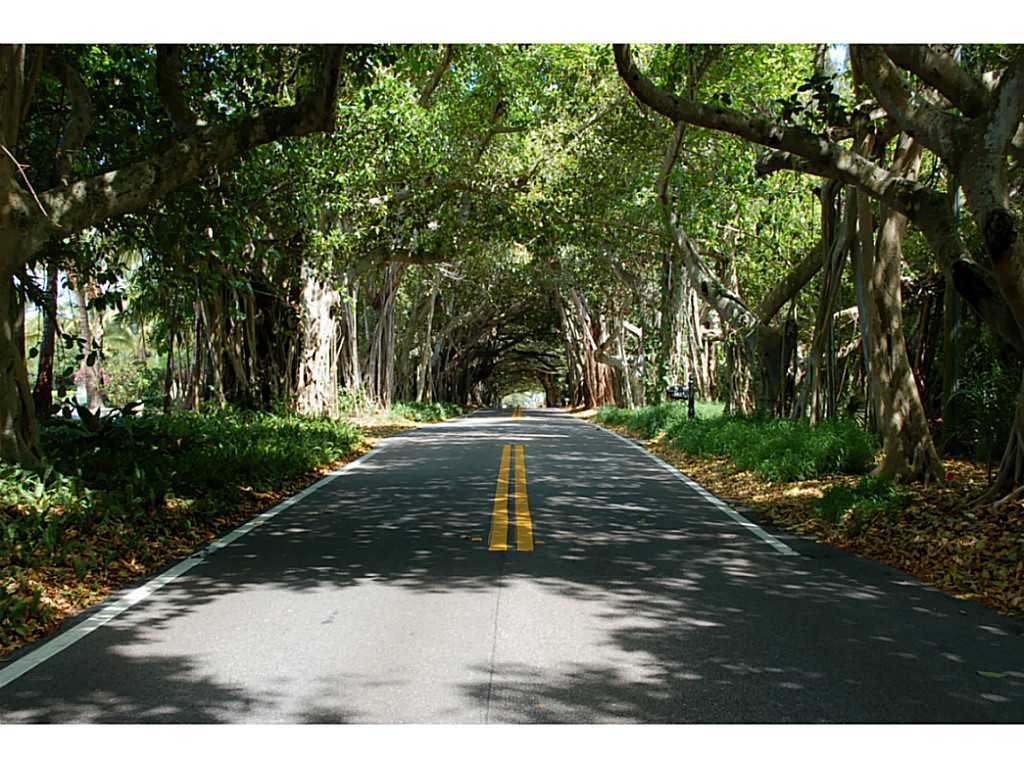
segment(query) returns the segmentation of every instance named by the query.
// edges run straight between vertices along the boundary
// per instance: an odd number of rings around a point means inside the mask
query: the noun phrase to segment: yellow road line
[[[492,522],[489,539],[488,551],[503,551],[508,549],[507,539],[508,529],[508,485],[511,453],[512,445],[506,444],[503,448],[492,513]]]
[[[515,508],[516,550],[522,552],[531,552],[534,547],[531,516],[529,510],[526,481],[525,460],[525,449],[523,445],[516,445],[515,486],[514,494]]]

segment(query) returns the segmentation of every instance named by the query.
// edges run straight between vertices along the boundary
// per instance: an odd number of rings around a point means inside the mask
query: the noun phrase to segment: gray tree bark
[[[338,400],[338,361],[336,353],[336,331],[335,312],[340,302],[340,294],[308,258],[303,260],[301,271],[302,293],[300,316],[301,341],[299,354],[296,393],[296,411],[304,416],[334,418],[339,415]]]

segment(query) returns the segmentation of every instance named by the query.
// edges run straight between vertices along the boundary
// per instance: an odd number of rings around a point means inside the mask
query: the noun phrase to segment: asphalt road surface
[[[1024,624],[929,588],[899,571],[796,537],[750,526],[619,437],[556,411],[487,412],[398,435],[357,465],[207,557],[191,559],[160,589],[63,649],[37,643],[0,672],[0,722],[599,722],[1024,722]],[[102,605],[82,618],[95,624],[104,616]],[[47,659],[11,680],[14,671]]]

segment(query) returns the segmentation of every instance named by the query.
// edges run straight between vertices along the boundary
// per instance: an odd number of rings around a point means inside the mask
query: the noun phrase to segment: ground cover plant
[[[687,420],[688,406],[683,402],[671,402],[635,408],[622,408],[614,406],[604,406],[598,410],[595,418],[600,423],[610,426],[623,426],[647,438],[653,437],[665,431],[678,422]],[[724,406],[720,403],[710,402],[695,402],[695,411],[697,416],[704,419],[722,415]]]
[[[464,409],[448,404],[399,403],[370,417],[335,420],[229,409],[144,416],[115,415],[88,420],[52,419],[44,426],[42,440],[56,461],[41,472],[0,464],[0,657],[54,628],[60,621],[128,583],[168,564],[313,482],[317,477],[415,424],[440,421],[462,413]]]
[[[704,402],[697,410],[698,418],[688,419],[685,404],[668,404],[635,409],[602,408],[595,417],[597,423],[624,427],[645,438],[652,438],[664,432],[666,443],[693,455],[726,457],[739,469],[753,471],[757,476],[770,481],[804,480],[840,473],[863,473],[872,466],[878,441],[851,421],[825,421],[813,426],[806,422],[721,415],[722,406]]]
[[[631,420],[628,413],[613,413],[611,422],[597,414],[594,420],[620,433],[644,438],[647,448],[755,520],[875,559],[900,569],[959,598],[979,600],[1010,616],[1024,616],[1024,515],[971,500],[979,499],[987,486],[989,474],[985,463],[947,458],[943,483],[896,483],[870,474],[871,464],[854,472],[839,471],[783,480],[782,468],[811,466],[811,456],[840,456],[828,447],[837,435],[845,434],[857,441],[850,425],[822,432],[814,447],[794,452],[807,458],[808,464],[783,457],[777,463],[752,461],[741,469],[732,456],[749,457],[744,448],[730,454],[725,448],[741,436],[757,437],[764,427],[752,422],[727,436],[707,438],[707,433],[720,419],[705,419],[681,428],[675,421],[670,428],[684,440],[673,440],[667,431],[649,437],[622,425]],[[783,432],[786,441],[803,432],[799,429]],[[863,446],[848,455],[861,458]]]
[[[276,499],[281,491],[307,482],[316,471],[356,454],[363,446],[363,435],[349,422],[228,410],[201,414],[185,412],[154,416],[102,418],[90,424],[71,420],[53,420],[44,427],[42,439],[56,462],[41,472],[0,465],[0,650],[8,650],[122,582],[140,575],[191,549],[224,528],[250,516],[262,502]]]

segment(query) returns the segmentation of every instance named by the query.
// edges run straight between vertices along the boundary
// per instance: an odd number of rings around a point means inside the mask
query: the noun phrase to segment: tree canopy
[[[857,419],[884,439],[883,474],[941,481],[941,454],[997,445],[1005,456],[991,498],[1014,496],[1024,484],[1024,400],[1018,396],[1024,347],[1024,256],[1018,235],[1024,142],[1024,51],[1008,45],[114,45],[5,45],[0,56],[0,371],[0,457],[29,466],[41,463],[36,422],[63,408],[124,406],[106,381],[104,332],[115,321],[149,342],[139,356],[149,374],[148,407],[195,410],[208,403],[336,417],[344,403],[389,403],[397,399],[492,405],[513,391],[542,390],[549,405],[639,405],[661,401],[667,384],[686,383],[735,412],[798,419]],[[971,413],[983,402],[1000,402],[1004,433],[996,434]],[[74,296],[79,316],[60,325],[57,296]],[[68,393],[78,382],[89,390],[86,404]],[[26,316],[41,320],[26,334]]]

